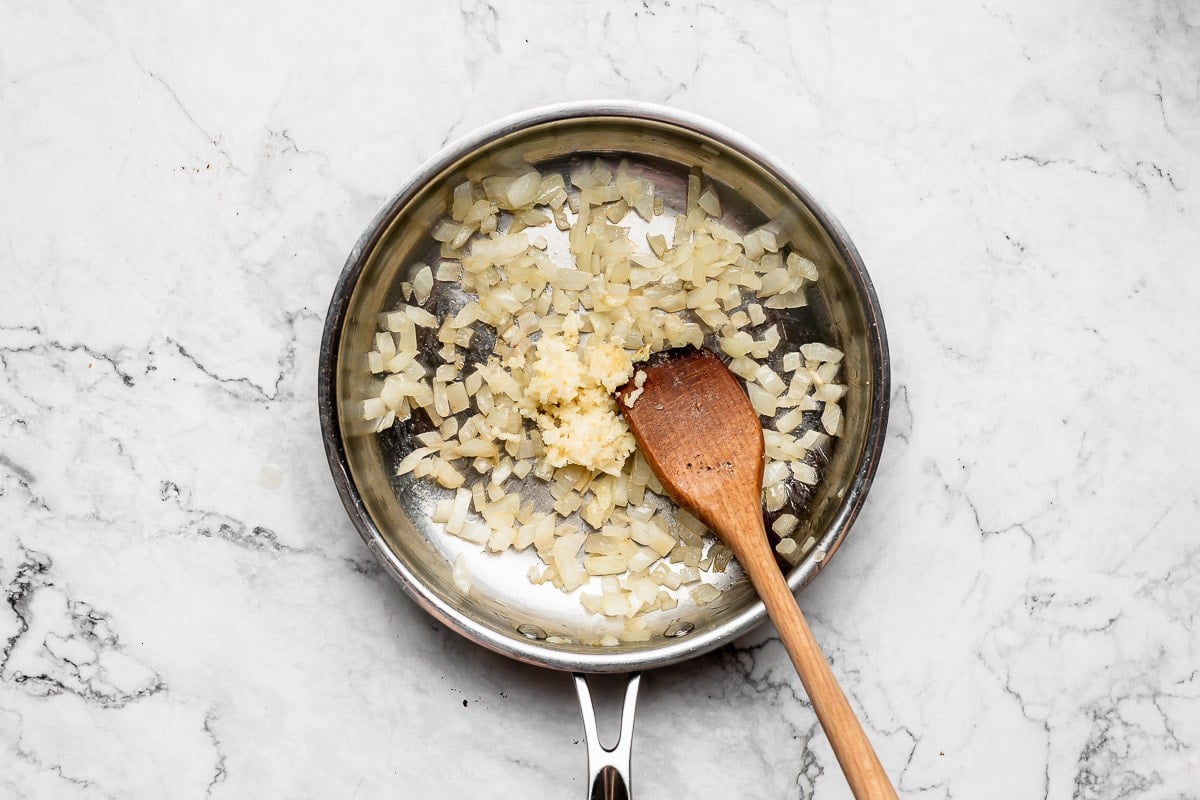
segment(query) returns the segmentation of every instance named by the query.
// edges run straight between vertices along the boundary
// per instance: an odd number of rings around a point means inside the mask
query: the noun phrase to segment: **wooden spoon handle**
[[[761,597],[802,682],[820,722],[845,775],[856,800],[896,800],[897,795],[860,723],[842,691],[800,610],[795,598],[779,570],[769,549],[765,546],[739,559]]]

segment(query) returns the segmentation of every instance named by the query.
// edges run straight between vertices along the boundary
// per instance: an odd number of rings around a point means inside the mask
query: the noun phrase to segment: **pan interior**
[[[378,382],[365,365],[379,315],[402,302],[400,283],[411,279],[415,263],[438,263],[438,246],[428,233],[446,212],[453,187],[465,179],[508,172],[523,165],[566,173],[599,158],[614,167],[622,161],[653,180],[668,209],[684,208],[688,173],[698,167],[718,189],[725,225],[744,232],[771,219],[782,221],[793,246],[817,264],[822,278],[809,289],[809,307],[777,312],[784,340],[779,352],[807,341],[822,340],[845,351],[842,378],[851,388],[843,402],[845,430],[826,456],[825,473],[816,491],[799,498],[802,530],[818,539],[814,550],[832,554],[851,521],[859,493],[869,481],[880,412],[881,337],[871,295],[852,250],[826,218],[781,177],[720,140],[676,123],[612,116],[557,118],[503,133],[443,161],[384,212],[352,257],[343,280],[348,294],[331,365],[333,405],[349,486],[360,531],[403,585],[426,609],[475,641],[510,656],[556,668],[612,671],[671,663],[712,648],[740,634],[763,618],[762,609],[735,561],[715,582],[724,592],[717,602],[698,607],[681,591],[677,608],[648,616],[651,640],[602,648],[593,644],[613,626],[582,609],[576,596],[526,580],[528,566],[539,562],[533,551],[487,554],[479,547],[445,534],[429,517],[435,503],[451,493],[428,482],[394,475],[395,464],[416,446],[413,435],[430,427],[417,417],[377,435],[361,419],[361,401],[378,393]],[[462,290],[439,282],[428,307],[435,313],[452,312],[465,302]],[[811,554],[788,573],[793,590],[808,582],[822,566]],[[472,579],[470,593],[460,593],[451,577],[451,564],[462,555]],[[549,507],[545,485],[530,475],[521,493]],[[549,239],[560,233],[551,225],[544,235]]]

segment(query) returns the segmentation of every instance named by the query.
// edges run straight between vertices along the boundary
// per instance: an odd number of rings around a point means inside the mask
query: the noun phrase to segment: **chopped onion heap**
[[[382,316],[367,366],[381,378],[379,395],[363,402],[363,415],[378,433],[420,410],[417,445],[397,466],[397,473],[435,482],[451,492],[431,515],[448,533],[493,552],[534,548],[541,561],[529,569],[529,580],[575,593],[585,609],[612,622],[593,643],[604,645],[650,638],[644,614],[675,608],[682,591],[700,606],[718,601],[721,592],[704,576],[724,571],[732,555],[693,516],[670,505],[617,408],[612,392],[634,377],[630,406],[641,392],[634,364],[663,349],[706,343],[722,352],[763,420],[766,451],[763,498],[781,558],[796,564],[816,543],[787,506],[791,489],[817,484],[815,451],[841,432],[844,385],[837,383],[842,351],[814,341],[788,351],[771,311],[806,306],[805,286],[819,279],[816,265],[791,248],[779,226],[769,223],[741,235],[722,223],[719,197],[697,172],[689,176],[686,206],[681,212],[666,208],[651,182],[623,164],[614,171],[600,162],[569,175],[533,171],[464,182],[454,189],[448,215],[431,233],[441,245],[440,263],[415,266],[402,289],[406,303]],[[553,505],[544,512],[518,491],[530,474],[546,485]],[[439,283],[459,284],[467,300],[436,304]],[[471,590],[467,563],[461,555],[454,560],[453,579],[460,592]],[[566,253],[556,254],[541,229],[554,240],[565,238]],[[630,236],[634,225],[646,231],[643,245]],[[480,360],[478,341],[495,342]]]

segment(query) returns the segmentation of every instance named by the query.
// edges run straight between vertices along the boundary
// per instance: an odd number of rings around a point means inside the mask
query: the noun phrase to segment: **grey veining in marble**
[[[0,5],[0,798],[16,800],[130,798],[582,797],[582,731],[569,679],[489,655],[434,624],[378,568],[344,516],[326,471],[315,414],[316,347],[330,290],[359,231],[411,172],[447,142],[505,113],[572,98],[619,97],[671,104],[736,128],[785,160],[849,229],[871,271],[887,318],[894,363],[893,418],[883,464],[863,516],[831,566],[800,600],[905,799],[1200,798],[1200,502],[1194,461],[1200,449],[1200,6],[1193,2],[666,2],[250,3],[240,4],[14,0]],[[766,627],[727,649],[645,679],[634,748],[634,791],[645,797],[850,797],[778,639]]]

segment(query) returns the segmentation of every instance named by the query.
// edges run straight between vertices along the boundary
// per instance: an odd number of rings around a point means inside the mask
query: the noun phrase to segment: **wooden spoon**
[[[856,800],[895,800],[896,794],[860,724],[827,664],[776,562],[766,534],[761,507],[764,447],[761,423],[738,380],[711,351],[690,348],[659,353],[637,369],[634,380],[617,390],[618,403],[645,457],[672,498],[706,524],[732,551],[753,583],[782,639]]]

